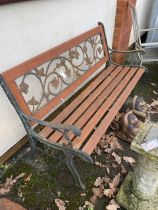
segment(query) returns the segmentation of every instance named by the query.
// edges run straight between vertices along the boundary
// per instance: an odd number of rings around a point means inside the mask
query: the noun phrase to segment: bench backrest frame
[[[37,118],[38,119],[43,119],[48,113],[52,109],[63,100],[67,98],[67,96],[86,80],[95,72],[102,66],[107,62],[109,61],[109,54],[103,24],[99,23],[98,26],[62,44],[39,55],[23,63],[18,65],[11,69],[2,73],[1,77],[2,76],[12,95],[13,95],[22,111],[23,112],[27,115],[31,115]],[[65,89],[48,103],[42,107],[39,111],[33,114],[32,114],[17,85],[15,81],[18,78],[35,68],[36,68],[46,62],[53,58],[54,58],[60,55],[64,52],[97,34],[100,34],[102,40],[102,44],[104,53],[104,57],[100,60],[85,73],[78,79]]]

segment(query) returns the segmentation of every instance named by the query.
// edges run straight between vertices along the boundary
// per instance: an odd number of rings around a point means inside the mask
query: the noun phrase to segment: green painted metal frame
[[[81,133],[80,129],[72,125],[54,124],[41,120],[39,120],[31,116],[24,114],[15,97],[12,93],[5,80],[1,74],[0,75],[0,84],[7,96],[9,100],[15,109],[21,120],[27,133],[29,142],[31,147],[31,157],[34,157],[36,149],[38,149],[36,145],[36,141],[38,141],[43,144],[50,148],[59,150],[63,152],[66,158],[66,163],[68,167],[74,178],[76,186],[80,187],[85,190],[85,186],[82,182],[80,178],[79,174],[74,165],[74,157],[79,157],[83,160],[92,164],[93,160],[90,155],[89,155],[84,152],[83,151],[72,148],[72,144],[70,139],[67,133],[70,131],[74,133],[78,137]],[[49,141],[49,139],[44,138],[37,133],[31,126],[30,122],[32,122],[38,125],[49,127],[54,130],[62,133],[64,137],[68,143],[68,145],[63,145]],[[108,62],[109,64],[113,64],[113,63],[118,66],[126,66],[128,65],[123,65],[117,64],[113,62],[110,55],[109,54],[109,58]],[[123,52],[118,52],[121,53],[128,53],[130,52],[121,51]],[[104,29],[103,23],[99,23],[103,28]],[[141,67],[138,65],[134,65],[134,67]],[[107,47],[107,49],[112,51],[111,49]],[[105,40],[103,41],[106,41],[106,36],[105,36]],[[104,35],[105,35],[105,31],[104,30]]]

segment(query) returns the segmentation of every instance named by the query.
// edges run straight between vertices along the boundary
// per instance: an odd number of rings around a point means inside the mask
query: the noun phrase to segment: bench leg
[[[80,178],[80,176],[74,164],[74,155],[68,152],[64,152],[66,159],[66,163],[69,169],[73,176],[75,183],[76,186],[83,189],[84,190],[85,190],[85,186],[82,182]]]

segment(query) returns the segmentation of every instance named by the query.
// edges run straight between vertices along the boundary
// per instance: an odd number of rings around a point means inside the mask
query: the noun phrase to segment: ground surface
[[[132,167],[122,159],[120,164],[117,163],[115,158],[110,154],[102,152],[102,155],[93,154],[93,159],[103,165],[108,166],[109,170],[109,174],[107,174],[107,170],[106,168],[94,165],[90,165],[76,158],[76,165],[80,172],[81,177],[87,188],[84,192],[76,187],[75,186],[71,175],[64,162],[64,156],[60,154],[55,154],[56,158],[46,156],[41,154],[42,153],[37,154],[35,162],[31,163],[28,163],[29,152],[27,152],[28,144],[5,165],[1,167],[1,183],[5,182],[7,177],[13,176],[13,178],[24,172],[25,176],[17,180],[17,181],[7,194],[1,195],[1,197],[6,197],[20,204],[29,210],[57,210],[58,208],[54,201],[57,197],[64,201],[70,201],[65,205],[67,206],[66,210],[78,210],[80,206],[84,205],[85,201],[89,201],[93,194],[92,190],[95,180],[99,177],[108,177],[112,179],[119,173],[121,173],[120,185],[127,173],[122,173],[121,165],[123,165],[127,171],[132,170]],[[145,74],[135,89],[135,94],[143,97],[149,103],[151,103],[153,98],[157,99],[157,95],[153,93],[153,89],[158,93],[158,71],[155,65],[149,65],[149,73]],[[130,150],[130,144],[122,140],[118,140],[122,146],[123,150],[116,149],[115,151],[121,158],[125,156],[137,158],[136,154]],[[111,199],[104,195],[96,201],[95,210],[105,210],[106,207]],[[130,97],[124,107],[130,107]],[[157,121],[157,115],[152,116],[152,120]],[[156,87],[151,85],[151,82],[157,84]]]

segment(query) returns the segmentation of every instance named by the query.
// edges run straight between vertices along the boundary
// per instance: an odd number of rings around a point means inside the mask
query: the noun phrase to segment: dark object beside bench
[[[45,145],[63,151],[65,155],[67,164],[74,177],[76,185],[85,188],[74,165],[73,158],[77,156],[88,162],[94,163],[90,156],[108,127],[144,72],[144,67],[136,66],[133,67],[113,64],[110,58],[106,41],[103,24],[99,23],[97,27],[69,41],[39,55],[3,73],[0,77],[0,83],[17,112],[22,121],[28,135],[33,156],[36,148],[36,141],[39,141]],[[50,123],[42,120],[70,98],[70,103],[67,104]],[[45,126],[38,134],[32,127],[36,124]]]

